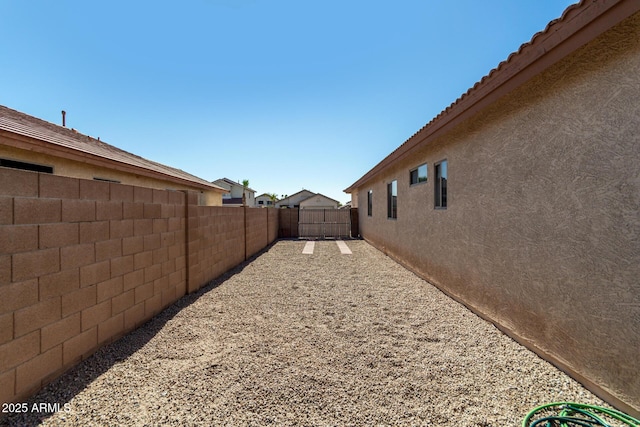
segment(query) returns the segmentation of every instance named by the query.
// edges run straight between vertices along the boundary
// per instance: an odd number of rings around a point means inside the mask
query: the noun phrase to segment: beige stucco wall
[[[56,157],[46,154],[23,150],[4,144],[0,136],[0,157],[44,165],[53,167],[55,175],[86,179],[100,178],[118,181],[123,184],[132,185],[163,190],[167,189],[176,190],[185,190],[198,191],[201,195],[200,203],[209,206],[222,206],[222,192],[203,190],[185,185],[139,175],[135,175],[125,172],[79,162],[61,157]]]
[[[276,207],[280,208],[281,207],[287,207],[292,208],[297,205],[299,205],[304,200],[314,195],[311,191],[306,190],[302,190],[302,191],[280,201],[276,203]]]
[[[636,14],[442,137],[398,163],[373,180],[357,188],[360,232],[365,238],[539,352],[606,397],[640,412],[640,239],[640,14]],[[448,159],[448,209],[434,210],[434,162]],[[398,179],[398,220],[386,219],[386,182]],[[409,170],[426,161],[429,166],[428,184],[409,187]],[[373,217],[367,215],[367,191],[373,189]]]
[[[334,201],[324,196],[320,195],[316,195],[302,201],[301,201],[299,205],[300,209],[338,209],[338,202]]]
[[[351,192],[351,204],[352,208],[358,208],[358,202],[359,198],[358,195],[358,191],[359,190],[355,189]]]

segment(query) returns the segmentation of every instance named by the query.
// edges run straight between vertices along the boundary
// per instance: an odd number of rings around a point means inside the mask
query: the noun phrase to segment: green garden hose
[[[640,427],[640,420],[616,410],[592,405],[569,402],[555,402],[536,407],[526,415],[522,423],[522,427],[571,427],[575,426],[586,427],[614,427],[623,426]]]

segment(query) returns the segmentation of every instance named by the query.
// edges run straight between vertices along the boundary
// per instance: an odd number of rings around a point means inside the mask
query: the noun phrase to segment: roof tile
[[[219,189],[219,187],[205,180],[181,170],[146,159],[69,128],[59,126],[0,105],[0,129],[9,132],[41,141],[57,146],[75,150],[93,156],[125,164],[150,171],[196,184],[200,187],[204,186]]]

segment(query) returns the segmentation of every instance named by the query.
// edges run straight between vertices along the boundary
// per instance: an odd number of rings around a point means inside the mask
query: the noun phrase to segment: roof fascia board
[[[255,190],[254,190],[249,187],[244,187],[244,186],[242,183],[234,181],[230,179],[226,178],[222,178],[220,179],[231,185],[236,186],[243,187],[247,190],[250,191],[255,192]]]
[[[381,173],[390,165],[406,157],[417,147],[426,144],[442,135],[513,90],[597,37],[623,20],[640,10],[640,2],[636,0],[607,0],[593,1],[583,0],[581,5],[568,6],[560,19],[551,21],[544,31],[536,34],[529,43],[522,45],[518,51],[511,54],[508,59],[500,64],[453,103],[368,172],[344,191],[348,193],[361,186]]]
[[[191,181],[159,172],[98,156],[71,148],[53,144],[34,138],[25,136],[0,129],[0,138],[2,138],[2,143],[15,148],[40,153],[57,157],[60,157],[60,153],[64,153],[64,157],[68,159],[97,166],[113,169],[119,171],[172,182],[183,185],[203,189],[210,190],[222,193],[227,192],[223,188],[213,185],[208,186],[197,182]]]

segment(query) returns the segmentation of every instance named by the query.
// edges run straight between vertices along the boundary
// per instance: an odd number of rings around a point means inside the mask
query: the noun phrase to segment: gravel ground
[[[100,351],[41,391],[28,402],[67,403],[67,410],[44,416],[37,413],[19,414],[3,420],[11,425],[192,425],[258,426],[267,425],[343,426],[400,425],[423,426],[519,426],[529,409],[544,403],[563,400],[605,405],[573,380],[365,242],[356,240],[346,242],[354,254],[342,255],[334,241],[316,241],[314,255],[302,255],[303,241],[279,241],[251,262],[232,271],[194,295],[187,296],[136,331]]]

